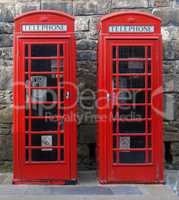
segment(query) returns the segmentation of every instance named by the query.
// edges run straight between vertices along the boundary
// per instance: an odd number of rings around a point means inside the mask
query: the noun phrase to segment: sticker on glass
[[[123,149],[129,149],[130,147],[130,137],[120,137],[120,148]]]
[[[42,137],[41,135],[41,146],[44,147],[48,147],[52,146],[52,136],[47,135],[43,135]],[[52,149],[50,148],[46,148],[48,149],[45,148],[41,150],[44,151],[52,151]]]

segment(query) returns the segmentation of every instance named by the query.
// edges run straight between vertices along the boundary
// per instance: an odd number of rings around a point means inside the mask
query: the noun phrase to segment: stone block
[[[50,10],[55,10],[62,11],[66,13],[68,13],[72,15],[73,13],[73,1],[71,0],[55,0],[51,1],[47,0],[42,0],[41,3],[41,9]]]
[[[8,68],[5,67],[1,68],[0,69],[0,73],[1,77],[0,82],[0,90],[10,90],[12,89],[13,81],[12,72],[12,68]]]
[[[97,69],[97,65],[96,67],[97,63],[96,62],[86,61],[79,61],[81,62],[77,62],[77,66],[78,76],[82,78],[86,75],[94,76],[95,79],[96,77]]]
[[[12,34],[13,32],[13,24],[11,23],[0,22],[0,34],[5,34],[3,33],[8,34]]]
[[[74,15],[83,15],[81,16],[90,15],[97,15],[106,14],[110,12],[111,2],[111,0],[100,0],[100,2],[97,0],[87,0],[89,1],[83,0],[74,0],[73,3]]]
[[[170,4],[170,0],[149,0],[149,6],[154,7],[168,7]]]
[[[166,25],[172,24],[173,18],[173,8],[154,8],[152,12],[152,14],[153,14],[158,17],[161,18],[162,22],[163,27],[164,26],[168,26]]]
[[[177,132],[165,132],[164,136],[164,140],[165,142],[169,142],[174,141],[175,142],[179,142],[179,133]]]
[[[13,97],[12,90],[0,90],[0,103],[3,104],[12,104],[12,100],[13,98],[12,95]]]
[[[175,98],[173,94],[164,94],[164,119],[167,120],[174,120],[175,106]]]
[[[84,50],[86,51],[77,51],[77,60],[80,61],[95,61],[96,59],[96,51]]]
[[[162,25],[166,26],[169,25],[174,25],[178,26],[179,24],[179,8],[177,7],[174,8],[168,7],[164,8],[154,8],[152,12],[155,15],[161,18],[162,22]]]
[[[4,48],[0,48],[0,59],[7,60],[12,60],[13,58],[13,48],[11,47],[2,47]]]
[[[174,61],[168,61],[164,60],[163,63],[163,73],[168,74],[172,74],[170,75],[174,74],[174,73],[176,70],[176,62]]]
[[[179,74],[179,60],[176,60],[175,65],[176,69],[176,73]]]
[[[16,12],[16,16],[21,15],[23,13],[24,13],[36,10],[40,10],[40,0],[35,0],[37,1],[33,0],[35,1],[26,1],[16,2],[15,7]]]
[[[5,161],[11,161],[12,159],[12,135],[0,135],[0,144],[1,142],[0,149],[1,159]]]
[[[14,21],[15,11],[14,1],[10,2],[6,2],[0,3],[0,22],[12,22]]]
[[[146,0],[132,0],[134,1],[128,0],[112,0],[112,8],[116,8],[114,9],[119,8],[137,8],[148,7],[148,1]]]
[[[11,34],[0,34],[0,47],[12,47],[13,45],[13,35]]]
[[[174,76],[172,75],[164,74],[163,77],[164,88],[164,92],[174,92],[175,88]]]
[[[11,60],[0,59],[0,68],[6,67],[4,68],[11,67],[12,69],[13,65],[13,61]]]
[[[172,155],[178,155],[179,157],[179,142],[172,142],[171,145],[171,151]]]
[[[172,21],[174,25],[178,26],[179,24],[179,7],[175,7],[177,8],[173,9],[173,16]]]
[[[87,33],[85,32],[80,31],[82,32],[75,32],[76,41],[77,40],[86,39],[87,37]]]
[[[175,92],[179,92],[179,74],[176,74],[174,78],[174,90]]]
[[[10,172],[11,172],[10,175],[12,172],[13,168],[13,164],[12,161],[2,161],[4,162],[0,162],[0,170],[4,176],[4,180],[3,183],[0,184],[8,184],[12,179],[11,174],[8,178],[7,179],[7,174],[5,173]]]
[[[90,21],[89,25],[90,27],[90,31],[95,30],[97,30],[97,26],[100,21],[101,16],[90,16]]]
[[[179,95],[178,92],[175,96],[175,117],[178,123],[179,121]],[[177,128],[179,128],[178,124],[177,123]],[[179,91],[179,87],[178,90],[176,91]],[[179,81],[178,82],[179,84]]]
[[[90,32],[88,32],[88,39],[93,40],[98,40],[99,33],[98,33],[97,29],[95,30],[90,30]]]
[[[77,49],[80,50],[95,50],[96,48],[96,42],[93,40],[88,40],[82,39],[84,40],[77,41]]]
[[[168,60],[173,60],[175,57],[176,52],[175,54],[174,44],[174,41],[172,40],[173,41],[169,40],[170,41],[166,40],[163,40],[163,59]]]
[[[75,31],[89,31],[89,22],[90,18],[88,17],[82,16],[78,16],[74,19],[76,19],[75,22]]]
[[[10,104],[5,105],[1,104],[0,105],[0,123],[3,124],[3,123],[7,124],[11,123],[10,124],[12,123],[12,118],[13,106]]]
[[[177,35],[179,32],[179,31],[178,27],[171,25],[173,26],[167,26],[161,27],[162,37],[163,40],[165,41],[165,40],[169,41],[174,40],[178,38]]]
[[[12,134],[12,124],[10,123],[0,123],[0,135],[7,135]]]
[[[174,40],[174,47],[175,59],[178,60],[179,60],[179,37],[178,40]]]

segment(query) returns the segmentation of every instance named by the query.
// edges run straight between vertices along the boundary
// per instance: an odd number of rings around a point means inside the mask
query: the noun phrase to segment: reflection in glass
[[[145,73],[145,63],[143,62],[135,62],[127,61],[129,62],[125,61],[121,61],[120,63],[119,61],[119,73]]]

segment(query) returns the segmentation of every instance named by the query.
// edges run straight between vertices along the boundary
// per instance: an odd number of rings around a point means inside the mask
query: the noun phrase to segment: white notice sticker
[[[120,148],[123,149],[129,149],[130,147],[130,137],[120,137]]]
[[[52,136],[47,135],[43,135],[42,137],[41,135],[41,146],[44,147],[48,147],[52,146]],[[42,151],[52,151],[52,149],[50,148],[44,149],[46,148],[42,149]]]

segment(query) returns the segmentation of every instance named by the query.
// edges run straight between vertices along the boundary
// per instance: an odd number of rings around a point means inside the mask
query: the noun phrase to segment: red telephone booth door
[[[19,39],[18,44],[19,58],[18,56],[19,81],[23,83],[19,85],[19,104],[26,107],[19,112],[19,130],[21,130],[19,137],[19,144],[20,173],[21,175],[20,182],[29,182],[31,181],[44,182],[62,183],[71,179],[71,171],[70,150],[71,146],[70,121],[66,120],[64,116],[68,116],[71,111],[68,107],[71,103],[71,99],[69,95],[69,88],[70,76],[69,53],[69,41],[66,39]]]
[[[107,43],[106,53],[108,66],[106,67],[107,81],[109,83],[108,88],[111,98],[109,99],[110,107],[108,115],[110,118],[107,122],[107,146],[109,150],[107,153],[108,167],[107,176],[108,182],[158,182],[163,179],[162,160],[162,138],[161,134],[158,134],[162,126],[162,119],[159,112],[162,110],[162,88],[159,87],[161,83],[160,42],[156,40],[130,40],[120,39],[118,40],[108,40]]]

